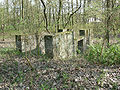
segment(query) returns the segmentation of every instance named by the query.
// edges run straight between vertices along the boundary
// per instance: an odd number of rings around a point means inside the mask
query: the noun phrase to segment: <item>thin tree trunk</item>
[[[16,10],[16,6],[15,2],[13,2],[14,6],[13,16],[14,18],[14,22],[13,26],[15,30],[17,30],[16,27],[16,15],[15,14]]]
[[[52,8],[52,26],[53,28],[51,29],[55,29],[54,24],[55,26],[55,10],[56,9]]]
[[[76,15],[75,20],[77,24],[78,22],[79,16],[77,12]],[[76,10],[78,7],[78,0],[76,0]]]
[[[68,25],[72,16],[81,8],[81,3],[80,5],[73,13],[69,15],[67,22],[65,23],[64,28]]]
[[[44,8],[44,12],[43,10],[45,19],[46,26],[45,27],[47,32],[50,33],[50,31],[48,29],[48,22],[46,12],[46,8],[45,4],[43,0],[41,0],[41,2]]]
[[[70,14],[70,0],[67,1],[68,5],[68,18]],[[68,24],[69,26],[70,24],[70,20]]]
[[[24,17],[24,1],[22,0],[22,20]]]
[[[85,10],[86,4],[86,0],[84,0],[83,7],[83,24],[87,23],[86,22],[85,17]]]
[[[106,21],[106,35],[107,45],[109,48],[109,26],[110,18],[109,14],[110,8],[110,0],[107,0],[106,3],[107,12]]]
[[[6,4],[7,14],[7,22],[9,26],[9,4],[8,0],[6,0]]]
[[[51,7],[49,7],[49,27],[51,24]]]
[[[59,9],[57,21],[57,31],[60,27],[60,24],[59,26],[60,22],[60,18],[62,6],[62,0],[59,0]]]
[[[71,2],[72,12],[73,14],[73,0],[71,0]],[[74,24],[73,16],[71,16],[72,23],[72,27]]]
[[[64,27],[64,12],[62,8],[62,27]]]

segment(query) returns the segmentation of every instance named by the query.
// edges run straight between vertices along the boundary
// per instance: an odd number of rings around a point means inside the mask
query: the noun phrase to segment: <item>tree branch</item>
[[[46,12],[46,8],[45,4],[43,0],[41,0],[41,2],[44,8],[44,14],[46,26],[45,27],[48,33],[50,33],[50,31],[48,29],[48,25]]]
[[[65,28],[68,24],[69,23],[72,16],[81,8],[81,3],[80,6],[71,14],[70,15],[67,22],[64,27]]]

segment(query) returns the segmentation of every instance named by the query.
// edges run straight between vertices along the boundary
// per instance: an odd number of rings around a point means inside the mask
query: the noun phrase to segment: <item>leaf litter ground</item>
[[[81,58],[78,58],[66,60],[54,60],[38,59],[34,57],[30,57],[29,59],[34,70],[31,70],[31,68],[29,64],[25,58],[12,57],[8,58],[7,57],[5,58],[1,58],[0,67],[0,89],[3,90],[7,90],[11,89],[16,90],[42,90],[40,89],[47,90],[89,90],[93,90],[97,89],[102,90],[120,90],[120,65],[110,66],[106,66],[97,64],[93,64],[89,63],[85,60]]]

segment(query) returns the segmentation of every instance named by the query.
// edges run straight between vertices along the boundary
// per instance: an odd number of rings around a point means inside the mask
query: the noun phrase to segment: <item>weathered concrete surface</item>
[[[93,42],[92,40],[93,36],[92,32],[93,34],[92,30],[88,29],[90,30],[79,30],[79,34],[78,39],[81,39],[79,38],[83,36],[84,38],[84,43],[83,47],[84,45],[84,50],[83,50],[84,52],[87,48],[89,44],[90,46]],[[81,33],[81,34],[80,35],[80,33]]]
[[[37,44],[36,43],[36,39],[35,35],[18,35],[14,36],[16,37],[16,49],[17,49],[21,52],[25,52],[30,51],[36,49]]]
[[[37,47],[35,48],[39,49],[37,51],[41,54],[45,54],[45,42],[44,44],[45,40],[44,42],[44,36],[49,34],[42,32],[40,33],[42,34],[36,34],[36,39]]]
[[[77,30],[79,31],[74,34],[76,34],[75,39],[76,37],[76,46],[77,48],[76,49],[78,53],[80,49],[80,52],[84,53],[87,48],[87,45],[89,45],[90,38],[89,37],[89,31],[87,30],[81,29],[83,30]]]
[[[16,46],[14,40],[13,42],[9,41],[11,42],[7,41],[0,41],[0,48],[15,48]]]
[[[31,35],[15,35],[16,49],[17,49],[21,52],[33,51],[34,50],[37,52],[35,53],[41,54],[45,54],[45,49],[44,40],[44,36],[49,34],[42,32],[39,34],[38,33]]]
[[[94,33],[93,35],[93,30],[90,30],[89,28],[89,33],[90,41],[90,45],[94,44],[93,43]]]
[[[77,50],[81,50],[79,51],[84,52],[86,49],[88,44],[89,46],[90,42],[90,38],[91,39],[90,35],[90,31],[88,30],[82,30],[82,32],[79,31],[79,35],[76,39],[75,34],[75,32],[73,30],[67,29],[64,30],[60,29],[61,30],[57,32],[59,33],[51,34],[44,33],[37,35],[39,34],[31,35],[16,35],[16,48],[21,52],[25,52],[35,50],[37,50],[37,53],[40,54],[46,54],[48,57],[56,59],[64,59],[74,57],[76,56]],[[81,33],[83,34],[80,34]]]
[[[68,31],[64,32],[58,33],[54,35],[47,35],[44,37],[45,41],[45,51],[48,56],[52,58],[57,59],[59,58],[60,59],[70,58],[76,55],[75,54],[76,49],[75,51],[74,39],[74,35],[72,31],[66,32]]]
[[[61,32],[72,31],[74,30],[70,29],[58,29],[58,33]]]

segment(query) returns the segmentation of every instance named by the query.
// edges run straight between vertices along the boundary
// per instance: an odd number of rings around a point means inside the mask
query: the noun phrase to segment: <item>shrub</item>
[[[85,56],[85,59],[91,62],[105,64],[111,65],[116,64],[120,64],[120,46],[118,45],[112,45],[108,48],[104,47],[101,46],[103,45],[97,44],[95,45],[93,45],[89,46],[89,48],[87,52],[86,52],[84,56]]]

